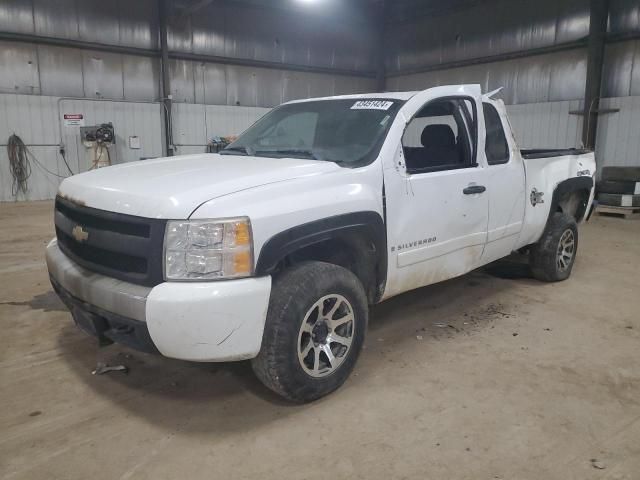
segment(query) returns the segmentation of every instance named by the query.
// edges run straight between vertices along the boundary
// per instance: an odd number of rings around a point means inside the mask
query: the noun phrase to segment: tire
[[[630,181],[620,181],[609,180],[603,181],[597,183],[597,193],[622,194],[640,194],[640,182]]]
[[[625,181],[640,182],[640,167],[617,167],[604,167],[602,170],[601,179],[604,181],[612,180],[615,181]]]
[[[352,272],[336,265],[320,262],[306,262],[292,266],[274,279],[260,353],[252,361],[253,371],[266,387],[288,400],[301,403],[313,401],[330,393],[340,387],[348,377],[353,369],[363,345],[368,321],[368,306],[366,294],[360,281]],[[334,357],[332,362],[327,354],[326,346]]]
[[[538,242],[531,247],[530,256],[530,263],[533,276],[540,281],[549,282],[556,282],[565,280],[570,276],[576,257],[578,245],[578,234],[576,221],[572,216],[562,213],[554,213],[549,220],[542,236]],[[570,252],[570,256],[568,256],[570,240],[573,240]]]
[[[626,194],[616,194],[602,193],[597,196],[599,204],[610,206],[635,207],[640,207],[640,195]]]

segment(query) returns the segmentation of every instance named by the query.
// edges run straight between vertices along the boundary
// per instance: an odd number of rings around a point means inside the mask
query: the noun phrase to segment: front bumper
[[[63,254],[54,238],[46,248],[46,259],[53,287],[71,311],[76,322],[80,328],[106,342],[116,342],[147,352],[158,351],[165,356],[185,360],[209,362],[242,360],[255,357],[260,349],[271,288],[271,277],[266,277],[210,282],[166,282],[151,288],[133,284],[85,270]]]

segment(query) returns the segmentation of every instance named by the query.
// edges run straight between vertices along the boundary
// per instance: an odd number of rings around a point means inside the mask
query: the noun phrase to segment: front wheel
[[[530,248],[530,264],[534,278],[547,282],[555,282],[567,279],[570,275],[575,261],[578,244],[578,233],[576,221],[572,216],[562,213],[554,213],[550,219],[540,240]]]
[[[260,354],[252,361],[253,369],[259,379],[270,389],[291,401],[308,402],[326,395],[341,386],[351,373],[363,344],[367,327],[368,309],[365,292],[359,280],[352,272],[336,265],[320,262],[306,262],[294,266],[286,270],[274,280]]]

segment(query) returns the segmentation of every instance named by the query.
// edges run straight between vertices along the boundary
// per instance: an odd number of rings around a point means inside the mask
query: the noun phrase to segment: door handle
[[[478,194],[482,193],[486,191],[486,187],[481,185],[471,185],[467,187],[462,190],[465,195]]]

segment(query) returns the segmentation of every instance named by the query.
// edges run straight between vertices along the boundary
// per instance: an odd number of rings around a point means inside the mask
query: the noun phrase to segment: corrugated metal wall
[[[581,145],[582,116],[568,113],[581,109],[585,88],[587,51],[579,46],[579,41],[589,34],[589,0],[541,0],[534,2],[526,0],[498,0],[490,4],[479,2],[463,5],[448,14],[400,18],[400,22],[390,28],[387,34],[387,85],[390,90],[416,90],[444,84],[479,83],[485,92],[504,87],[499,96],[506,102],[517,138],[522,148],[543,147],[577,147]],[[622,111],[600,116],[597,151],[599,169],[605,165],[640,165],[640,152],[636,132],[627,126],[639,121],[635,99],[640,93],[640,41],[632,38],[640,32],[640,3],[636,0],[610,0],[609,34],[621,36],[629,35],[631,39],[609,43],[606,47],[601,109],[613,105]],[[560,48],[531,56],[491,62],[491,56],[521,52],[525,50]],[[445,68],[456,62],[473,62],[477,64],[453,68]],[[566,48],[570,42],[578,42],[575,48]],[[614,97],[628,97],[626,101]]]
[[[570,148],[579,146],[581,142],[582,126],[582,116],[569,113],[581,110],[582,101],[578,100],[568,101],[508,105],[507,109],[510,121],[520,148]]]
[[[608,98],[601,102],[601,108],[620,108],[620,112],[602,115],[599,119],[596,147],[596,155],[600,162],[599,169],[605,166],[640,166],[640,96]]]
[[[325,16],[249,5],[214,2],[189,16],[181,16],[177,10],[170,20],[168,35],[169,50],[176,52],[278,63],[287,63],[305,67],[332,68],[366,73],[374,70],[373,34],[363,21],[334,19],[328,22]],[[158,59],[141,56],[5,41],[0,42],[0,92],[133,100],[156,100],[160,97]],[[0,31],[29,34],[60,39],[78,40],[116,46],[158,49],[157,0],[82,0],[3,0],[0,4]],[[241,66],[188,60],[172,59],[170,63],[171,90],[176,102],[272,107],[286,100],[324,95],[369,91],[375,84],[373,78]]]
[[[302,7],[283,9],[284,1],[250,1],[234,3],[216,2],[192,14],[182,15],[176,7],[169,23],[169,48],[174,52],[251,61],[294,64],[306,68],[342,70],[342,74],[302,71],[173,58],[170,62],[171,89],[174,99],[174,140],[181,152],[202,151],[208,137],[236,133],[273,106],[291,99],[370,91],[375,88],[375,31],[347,2],[332,1],[331,6],[311,13]],[[564,49],[567,42],[578,42],[588,34],[589,0],[495,0],[491,2],[452,0],[446,13],[436,13],[444,7],[436,2],[413,2],[416,7],[393,10],[386,38],[387,87],[391,90],[414,90],[447,83],[480,83],[486,91],[505,86],[502,97],[508,105],[519,141],[524,146],[578,146],[582,118],[568,113],[582,100],[586,70],[585,48]],[[61,172],[57,143],[64,142],[73,165],[82,165],[82,151],[75,136],[48,130],[44,123],[58,123],[58,97],[120,100],[125,102],[62,102],[63,108],[84,110],[88,122],[113,121],[122,140],[115,149],[117,162],[159,154],[161,121],[160,105],[134,102],[157,102],[160,97],[159,59],[153,57],[3,40],[0,44],[0,89],[2,104],[0,136],[16,130],[28,143],[42,145],[30,147],[53,172]],[[158,21],[157,0],[3,0],[0,4],[0,31],[143,49],[158,49]],[[620,105],[621,112],[602,116],[598,148],[599,164],[640,164],[640,156],[633,130],[624,126],[636,120],[635,104],[618,98],[640,96],[640,39],[607,44],[602,105]],[[637,0],[610,0],[609,32],[621,36],[640,33],[640,5]],[[32,198],[50,198],[55,190],[56,180],[34,172]],[[490,56],[557,47],[563,50],[487,64]],[[10,198],[5,148],[0,157],[1,199]],[[123,148],[129,135],[143,136],[143,152]],[[479,60],[478,64],[457,68],[445,68],[457,62]],[[415,73],[424,68],[441,70]]]
[[[386,82],[390,90],[416,90],[438,85],[466,83],[479,83],[485,91],[491,91],[500,87],[505,87],[500,96],[507,104],[530,103],[581,99],[584,94],[584,79],[586,75],[586,51],[581,49],[498,62],[392,77]]]
[[[86,125],[94,125],[111,121],[115,125],[116,143],[110,150],[112,162],[118,164],[162,155],[161,122],[161,104],[155,103],[86,99],[70,99],[58,97],[14,94],[0,94],[0,139],[7,139],[14,133],[21,137],[31,152],[32,176],[29,182],[30,190],[27,196],[21,194],[17,200],[39,200],[53,198],[61,179],[70,174],[59,152],[60,144],[64,145],[69,166],[74,173],[86,171],[90,166],[87,152],[80,140],[78,127],[66,127],[63,118],[65,113],[83,113]],[[270,109],[265,108],[183,104],[174,104],[175,121],[174,136],[180,154],[204,152],[207,140],[214,136],[228,135],[240,133]],[[5,140],[0,142],[0,201],[14,200]],[[129,149],[129,136],[139,136],[141,149]]]
[[[174,124],[173,134],[178,154],[200,153],[206,151],[207,141],[213,137],[222,136],[237,135],[241,133],[269,110],[268,108],[185,104],[173,104]]]
[[[337,11],[329,17],[316,11],[305,13],[290,6],[286,9],[262,8],[240,3],[214,2],[192,15],[170,23],[169,50],[236,58],[359,71],[374,71],[374,52],[371,46],[372,33],[364,21],[348,21]]]
[[[157,157],[162,155],[161,125],[161,106],[157,103],[138,103],[119,101],[79,99],[67,99],[58,97],[11,94],[0,94],[0,195],[0,202],[13,200],[6,144],[8,137],[14,133],[21,137],[31,152],[32,176],[29,181],[30,191],[26,197],[22,195],[19,199],[39,200],[53,198],[61,178],[68,176],[69,172],[59,152],[60,144],[64,145],[67,162],[74,173],[86,171],[90,166],[85,147],[81,144],[78,127],[68,127],[64,125],[63,117],[65,113],[83,113],[86,125],[95,125],[111,121],[115,124],[116,141],[110,152],[113,164],[138,160],[147,157]],[[141,143],[141,149],[129,149],[129,136],[139,136]]]
[[[588,35],[589,21],[589,0],[565,0],[561,2],[556,0],[499,0],[492,2],[477,2],[469,7],[451,11],[441,15],[430,15],[399,23],[391,28],[387,37],[387,69],[390,73],[409,69],[514,52],[551,46],[580,39]]]
[[[159,59],[153,57],[5,40],[0,42],[0,144],[4,145],[9,135],[14,132],[21,136],[44,168],[34,165],[28,200],[53,198],[59,181],[58,175],[65,176],[68,172],[58,152],[60,142],[65,145],[67,157],[73,171],[83,171],[88,167],[77,129],[59,127],[61,113],[84,113],[86,125],[112,121],[118,138],[112,154],[114,163],[162,155],[162,110],[158,102],[160,96]],[[176,52],[299,65],[303,67],[331,68],[361,72],[373,71],[372,34],[363,19],[353,14],[353,9],[328,21],[326,12],[306,13],[300,9],[265,8],[261,5],[214,3],[190,15],[182,15],[176,7],[170,19],[168,37],[169,49]],[[178,59],[172,58],[169,65],[173,107],[173,137],[180,153],[203,152],[209,137],[240,133],[271,107],[292,99],[371,91],[376,82],[367,76],[295,71]],[[3,0],[0,4],[0,31],[142,49],[159,49],[157,0]],[[0,155],[0,201],[13,200],[6,149],[3,145]],[[142,150],[128,149],[128,136],[141,137]],[[346,12],[347,5],[335,1],[335,13]],[[94,100],[59,100],[61,97],[80,97]]]
[[[479,83],[489,91],[504,85],[503,99],[509,104],[543,102],[579,99],[583,97],[586,72],[586,48],[579,48],[497,62],[397,76],[399,72],[447,65],[452,62],[479,59],[484,61],[492,56],[542,48],[557,47],[567,43],[579,41],[589,34],[589,0],[541,0],[534,2],[526,0],[499,0],[488,5],[482,2],[443,16],[430,16],[404,21],[392,27],[387,36],[387,71],[390,76],[388,87],[393,90],[413,89],[459,81]],[[640,91],[640,40],[631,40],[608,44],[606,49],[603,97],[638,95]],[[635,0],[611,0],[609,30],[613,34],[640,33],[640,4]]]

